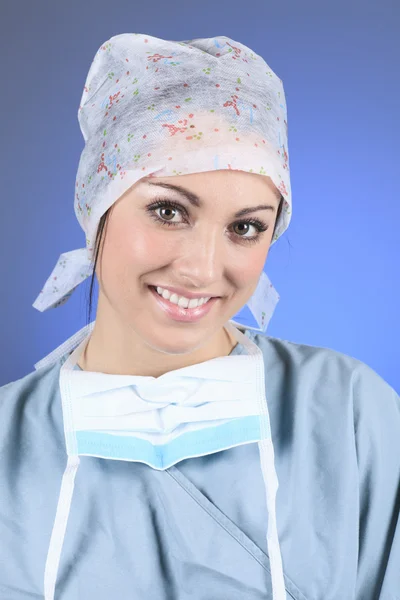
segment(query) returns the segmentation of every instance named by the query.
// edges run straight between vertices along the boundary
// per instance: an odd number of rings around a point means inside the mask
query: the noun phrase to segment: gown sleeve
[[[353,403],[356,451],[358,465],[359,487],[359,543],[356,600],[400,600],[400,398],[393,388],[365,363],[360,363],[353,375]]]

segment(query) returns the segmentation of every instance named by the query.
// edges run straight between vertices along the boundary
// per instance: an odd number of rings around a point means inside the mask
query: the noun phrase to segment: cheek
[[[126,219],[122,218],[110,220],[105,237],[101,267],[101,278],[104,285],[108,286],[115,285],[119,287],[131,288],[137,285],[137,277],[159,267],[165,262],[166,252],[159,232],[137,220]]]
[[[258,279],[265,264],[268,253],[268,248],[261,246],[236,254],[234,265],[234,271],[237,284],[241,287],[252,286]]]

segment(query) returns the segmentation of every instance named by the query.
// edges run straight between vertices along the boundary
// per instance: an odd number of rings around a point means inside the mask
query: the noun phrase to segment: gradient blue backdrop
[[[257,0],[247,3],[201,1],[145,2],[92,0],[57,2],[1,2],[0,15],[1,92],[0,96],[2,185],[0,233],[1,339],[0,386],[32,372],[33,364],[85,324],[88,285],[81,285],[65,306],[41,314],[31,306],[61,253],[85,246],[84,235],[75,218],[73,208],[75,177],[83,142],[77,119],[78,107],[88,68],[100,44],[117,33],[136,32],[176,40],[226,35],[247,45],[262,56],[284,82],[288,108],[289,152],[293,197],[293,219],[288,231],[271,249],[265,269],[281,297],[267,334],[295,342],[333,348],[364,361],[400,392],[399,347],[400,330],[399,315],[400,202],[397,183],[399,170],[399,79],[400,33],[399,2],[373,2],[297,2],[273,3]]]

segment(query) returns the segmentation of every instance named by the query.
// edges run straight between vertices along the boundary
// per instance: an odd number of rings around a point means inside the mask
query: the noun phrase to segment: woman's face
[[[214,335],[244,306],[255,290],[268,253],[274,228],[280,195],[268,177],[239,171],[223,170],[178,176],[145,178],[139,181],[112,206],[105,234],[103,249],[96,270],[100,286],[98,312],[103,311],[157,350],[179,354],[193,351],[203,345]],[[149,286],[173,287],[204,296],[218,296],[208,313],[195,322],[176,321],[161,307]],[[168,187],[179,186],[198,199],[199,207],[193,206],[183,193]],[[273,207],[269,209],[259,208],[240,217],[234,215],[240,210],[254,208],[261,205]],[[258,226],[266,230],[258,232]],[[162,206],[154,206],[162,201]],[[249,219],[255,222],[246,224]]]

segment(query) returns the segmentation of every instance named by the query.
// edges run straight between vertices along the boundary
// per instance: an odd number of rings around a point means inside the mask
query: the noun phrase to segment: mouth
[[[168,291],[171,295],[175,294],[179,297],[181,296],[188,299],[189,301],[195,299],[199,299],[207,297],[208,298],[219,298],[222,296],[219,296],[205,292],[203,293],[199,293],[185,292],[185,290],[172,287],[165,287],[160,285],[161,289]],[[159,285],[148,284],[148,286],[157,290]]]
[[[185,308],[166,299],[158,293],[156,287],[151,285],[148,285],[150,292],[157,302],[157,307],[162,309],[164,314],[175,321],[185,322],[186,323],[198,321],[210,312],[215,304],[220,300],[220,297],[212,297],[206,302],[199,306],[191,308]]]

